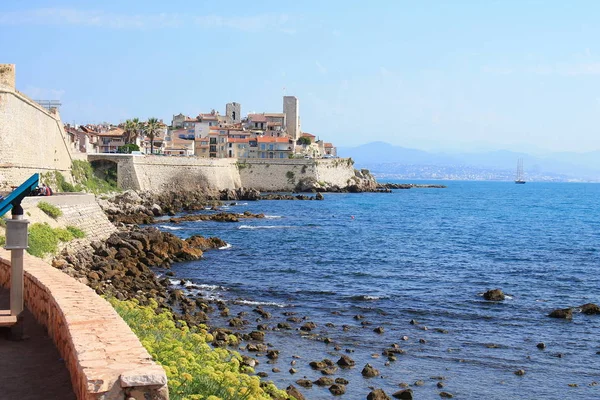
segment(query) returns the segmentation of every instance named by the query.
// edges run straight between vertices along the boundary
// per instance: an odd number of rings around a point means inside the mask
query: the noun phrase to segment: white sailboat
[[[524,180],[523,167],[523,159],[519,157],[517,165],[517,170],[515,182],[517,184],[524,184],[527,182]]]

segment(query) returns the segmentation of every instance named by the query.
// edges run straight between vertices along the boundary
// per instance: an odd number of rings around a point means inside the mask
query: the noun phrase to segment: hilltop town
[[[65,130],[75,151],[86,153],[124,153],[211,158],[276,159],[301,158],[337,158],[336,148],[331,144],[318,139],[315,135],[301,131],[299,113],[299,100],[293,96],[283,96],[283,112],[273,112],[253,113],[242,118],[241,104],[234,102],[226,104],[224,116],[215,110],[192,117],[182,114],[174,115],[169,127],[163,121],[152,118],[143,123],[136,119],[128,120],[116,126],[107,124],[71,126],[67,124]]]

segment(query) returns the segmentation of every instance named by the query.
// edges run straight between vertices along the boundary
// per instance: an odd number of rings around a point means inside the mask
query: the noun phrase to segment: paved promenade
[[[69,374],[63,362],[50,337],[48,337],[43,326],[37,324],[32,315],[26,309],[24,326],[25,334],[30,338],[18,342],[6,340],[6,329],[0,328],[0,400],[74,400],[75,398]],[[9,291],[0,287],[0,309],[9,309]]]

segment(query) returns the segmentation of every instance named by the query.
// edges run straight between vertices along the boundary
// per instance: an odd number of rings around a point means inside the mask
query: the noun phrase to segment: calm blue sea
[[[262,304],[274,317],[261,322],[273,326],[285,320],[284,312],[294,312],[318,324],[314,337],[302,336],[298,330],[267,332],[267,341],[282,353],[273,365],[263,356],[257,371],[267,371],[271,380],[283,387],[305,376],[314,381],[322,375],[310,369],[308,362],[347,354],[357,361],[357,367],[334,374],[348,380],[346,399],[365,399],[370,386],[384,389],[389,394],[399,390],[398,383],[423,380],[425,385],[413,387],[417,399],[439,399],[436,376],[444,376],[444,389],[460,399],[600,399],[600,365],[600,317],[576,313],[572,322],[547,318],[551,309],[578,306],[588,302],[600,303],[600,185],[556,183],[447,182],[447,189],[423,189],[397,190],[390,194],[325,194],[325,201],[264,201],[243,203],[227,208],[231,211],[265,213],[267,218],[234,223],[192,222],[178,225],[164,224],[160,227],[183,237],[197,234],[220,237],[232,246],[224,250],[207,252],[203,260],[174,265],[177,278],[192,279],[201,295],[226,300],[232,312],[249,311],[246,332],[256,328],[258,315],[251,311],[254,304]],[[502,303],[485,302],[479,294],[491,288],[501,288],[511,297]],[[389,365],[381,352],[395,342],[408,352]],[[308,399],[332,398],[326,388],[301,389]],[[364,379],[359,373],[367,362],[379,369],[383,377]],[[300,356],[294,376],[288,372],[293,355]],[[383,335],[372,332],[377,325],[385,328]],[[516,369],[525,369],[526,376],[515,376]],[[546,350],[536,349],[538,341],[546,343]],[[332,345],[321,342],[325,336],[333,340]],[[356,313],[364,316],[365,320],[354,320]],[[408,324],[414,318],[420,325]]]

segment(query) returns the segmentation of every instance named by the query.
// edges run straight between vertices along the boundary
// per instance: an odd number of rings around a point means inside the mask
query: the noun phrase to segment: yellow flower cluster
[[[152,300],[150,306],[142,306],[136,301],[120,301],[111,297],[109,301],[138,337],[155,361],[163,367],[167,376],[171,400],[232,400],[236,399],[259,400],[282,399],[291,398],[283,391],[279,390],[272,384],[261,387],[259,377],[244,374],[253,370],[241,369],[241,357],[239,353],[220,348],[212,348],[208,343],[214,339],[207,331],[206,326],[201,326],[189,328],[183,321],[175,321],[171,313],[158,308],[158,304]]]

